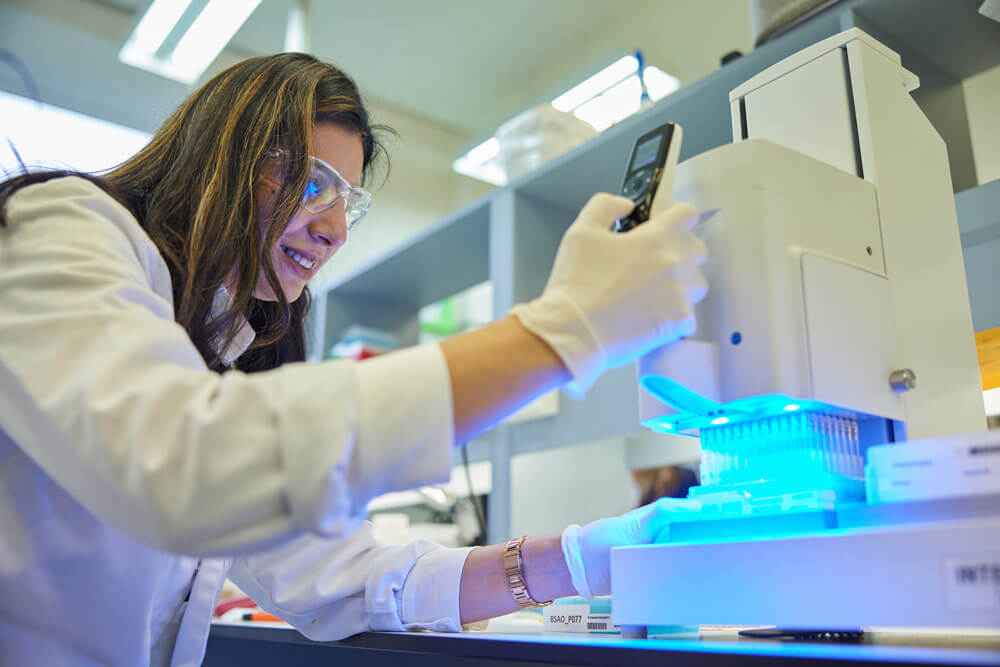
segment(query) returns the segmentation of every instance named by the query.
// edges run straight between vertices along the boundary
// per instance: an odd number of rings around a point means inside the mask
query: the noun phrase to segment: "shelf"
[[[988,19],[976,12],[983,0],[873,0],[858,3],[857,10],[867,23],[884,27],[898,39],[896,44],[881,40],[901,54],[905,67],[907,58],[915,51],[950,77],[960,80],[973,76],[1000,63],[1000,24]],[[869,27],[858,24],[863,30]]]
[[[491,193],[469,204],[370,262],[330,283],[314,297],[314,311],[310,317],[310,359],[317,360],[337,341],[345,328],[353,324],[359,324],[389,332],[404,346],[416,344],[419,336],[418,314],[420,309],[489,279],[489,250]]]
[[[1000,179],[959,192],[955,196],[956,208],[962,239],[963,249],[993,240],[1000,239]]]
[[[997,296],[997,286],[1000,282],[1000,179],[958,193],[955,198],[965,266],[967,284],[971,303],[974,329],[980,331],[1000,327],[1000,300]]]
[[[402,308],[417,309],[429,305],[488,279],[488,248],[490,195],[486,195],[451,214],[441,221],[354,271],[329,284],[323,292],[350,299],[363,299],[381,303],[390,303]]]
[[[638,435],[643,428],[639,425],[638,398],[638,388],[634,366],[630,365],[604,373],[591,389],[584,400],[573,400],[561,392],[559,396],[559,412],[552,417],[505,426],[511,435],[511,455],[518,455],[602,439]]]

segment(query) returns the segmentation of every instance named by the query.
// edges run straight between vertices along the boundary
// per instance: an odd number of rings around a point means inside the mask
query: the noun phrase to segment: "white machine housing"
[[[692,202],[700,210],[721,210],[702,223],[698,233],[710,247],[708,297],[696,307],[699,330],[693,338],[654,352],[639,363],[640,380],[664,377],[719,404],[773,394],[822,402],[864,414],[905,422],[907,437],[918,438],[985,430],[985,419],[961,247],[945,145],[908,93],[917,87],[916,77],[901,67],[898,55],[855,27],[786,58],[732,91],[734,142],[682,162],[675,178],[675,200]],[[676,408],[645,395],[641,401],[641,421],[656,428],[655,418],[675,414]],[[916,388],[897,393],[890,385],[890,373],[907,368],[916,375]]]

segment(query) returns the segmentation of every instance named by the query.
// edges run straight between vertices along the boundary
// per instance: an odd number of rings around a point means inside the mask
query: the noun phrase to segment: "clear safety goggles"
[[[309,178],[301,204],[307,210],[313,213],[318,213],[332,206],[340,199],[344,200],[347,230],[352,230],[357,226],[370,207],[372,195],[362,187],[351,185],[335,168],[319,158],[310,155],[310,165]],[[278,160],[287,155],[285,151],[278,149],[267,151],[266,157]],[[261,178],[279,187],[282,182],[264,173]]]

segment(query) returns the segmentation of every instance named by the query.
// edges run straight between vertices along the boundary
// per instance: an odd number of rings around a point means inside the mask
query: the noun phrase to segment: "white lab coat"
[[[448,371],[438,346],[425,346],[361,364],[345,361],[287,365],[261,374],[210,373],[183,328],[174,322],[170,276],[164,261],[132,215],[92,183],[72,176],[23,189],[7,203],[8,228],[0,228],[0,664],[91,665],[145,665],[154,644],[177,665],[196,665],[202,661],[212,611],[227,574],[264,608],[285,618],[311,638],[333,640],[367,629],[459,629],[458,587],[467,550],[444,549],[423,541],[393,548],[376,543],[364,518],[367,500],[381,493],[446,480],[450,469],[453,432]],[[175,644],[168,622],[181,618]],[[253,336],[244,336],[230,356],[240,353]]]

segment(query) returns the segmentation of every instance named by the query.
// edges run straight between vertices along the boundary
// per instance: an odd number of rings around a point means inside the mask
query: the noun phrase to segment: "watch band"
[[[521,553],[521,549],[526,536],[508,540],[503,553],[503,565],[508,586],[512,595],[522,609],[531,609],[551,604],[553,600],[538,602],[532,598],[527,588],[522,567],[523,561]]]

